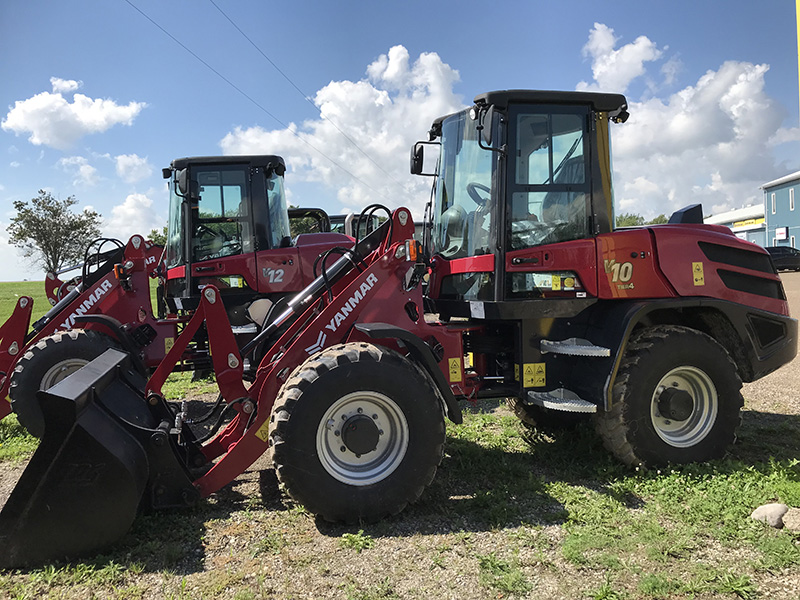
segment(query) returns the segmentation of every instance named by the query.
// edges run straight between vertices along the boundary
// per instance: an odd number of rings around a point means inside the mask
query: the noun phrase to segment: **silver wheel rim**
[[[50,388],[90,362],[84,359],[73,358],[64,360],[51,367],[42,377],[39,389],[46,390]]]
[[[716,421],[719,406],[716,388],[711,378],[700,369],[688,366],[681,366],[670,371],[659,381],[651,401],[651,418],[655,431],[661,439],[671,446],[682,448],[694,446],[704,439],[713,428]],[[673,420],[659,412],[659,398],[662,392],[669,388],[684,391],[692,397],[693,405],[691,413],[687,419],[681,421]]]
[[[317,454],[322,465],[329,474],[340,482],[356,486],[365,486],[383,480],[397,468],[405,456],[409,441],[409,431],[407,421],[402,411],[392,399],[380,393],[371,391],[360,391],[351,393],[340,398],[326,411],[318,427],[316,441]],[[343,423],[360,415],[365,415],[371,418],[379,433],[376,447],[368,453],[359,455],[346,448],[342,438]]]

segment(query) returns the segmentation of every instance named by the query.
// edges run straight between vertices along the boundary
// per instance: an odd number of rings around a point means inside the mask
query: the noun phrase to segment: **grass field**
[[[800,414],[745,409],[739,440],[725,461],[648,471],[630,470],[609,457],[589,425],[551,436],[525,427],[499,399],[467,406],[463,425],[448,424],[446,454],[436,477],[419,501],[396,517],[378,523],[347,526],[317,520],[281,492],[266,456],[226,488],[191,509],[140,516],[124,539],[100,555],[81,561],[0,573],[0,598],[20,599],[51,598],[150,600],[335,598],[344,600],[536,598],[616,600],[653,599],[761,599],[800,600],[800,533],[772,529],[749,518],[752,509],[771,501],[800,507]],[[0,476],[10,486],[36,445],[11,416],[0,422]],[[213,381],[192,382],[188,374],[174,375],[165,391],[171,398],[210,398],[216,389]],[[35,307],[45,305],[42,283],[0,284],[0,309],[9,312],[16,294],[37,295]]]
[[[45,287],[43,281],[28,281],[24,282],[0,282],[0,324],[4,323],[12,313],[20,296],[29,296],[33,298],[34,302],[34,308],[32,316],[32,321],[34,321],[46,313],[51,307],[45,295]]]
[[[349,527],[318,521],[282,494],[267,463],[259,463],[232,484],[191,510],[141,516],[117,546],[90,560],[0,574],[0,596],[10,598],[62,598],[175,599],[340,598],[350,600],[425,598],[589,598],[610,600],[647,598],[792,599],[800,598],[800,535],[752,521],[748,515],[757,505],[776,500],[800,507],[800,416],[775,422],[769,415],[746,413],[740,442],[727,460],[646,472],[623,468],[605,453],[591,428],[581,427],[554,438],[525,428],[500,401],[486,401],[469,410],[462,425],[449,427],[445,458],[433,483],[420,500],[397,517],[377,523]],[[207,393],[215,388],[208,382],[192,383],[182,374],[170,387],[172,395]],[[18,457],[30,451],[30,442],[18,428],[0,429],[0,447],[12,442],[19,446]]]

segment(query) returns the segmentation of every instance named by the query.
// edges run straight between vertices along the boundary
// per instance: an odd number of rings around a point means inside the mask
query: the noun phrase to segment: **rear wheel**
[[[12,374],[9,392],[12,409],[17,415],[19,421],[34,437],[41,437],[44,432],[44,421],[36,395],[37,390],[46,390],[67,377],[110,348],[118,348],[117,344],[108,336],[91,330],[75,329],[55,333],[40,340],[29,348],[25,354],[19,359]]]
[[[400,512],[409,503],[416,501],[433,478],[443,455],[445,431],[442,407],[436,392],[426,376],[412,363],[394,351],[364,343],[351,343],[332,347],[316,355],[297,368],[280,392],[271,416],[270,435],[276,472],[289,495],[312,512],[330,521],[371,522]]]
[[[740,391],[742,385],[735,365],[726,350],[710,336],[690,328],[664,325],[643,330],[629,342],[613,390],[612,410],[596,414],[596,425],[606,447],[625,463],[633,465],[660,465],[668,463],[703,462],[721,457],[735,440],[743,401]]]

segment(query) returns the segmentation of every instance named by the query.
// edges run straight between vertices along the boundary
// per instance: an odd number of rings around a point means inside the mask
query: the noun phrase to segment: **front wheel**
[[[596,427],[606,447],[622,461],[632,465],[660,465],[671,463],[703,462],[722,457],[735,440],[743,401],[740,391],[742,385],[735,365],[726,350],[711,337],[699,331],[679,326],[662,325],[646,329],[635,335],[628,344],[613,390],[612,410],[596,414]]]
[[[118,348],[117,344],[107,335],[92,330],[74,329],[67,331],[61,331],[41,339],[28,350],[17,362],[11,377],[9,393],[12,409],[17,415],[19,421],[31,435],[41,438],[44,432],[44,419],[35,393],[39,390],[47,390],[99,356],[109,348]]]
[[[443,455],[445,431],[442,407],[436,392],[426,376],[412,363],[394,351],[366,343],[350,343],[332,347],[314,356],[298,367],[279,393],[271,418],[270,435],[276,472],[289,495],[312,512],[330,521],[371,522],[400,512],[409,503],[416,501],[433,478]]]

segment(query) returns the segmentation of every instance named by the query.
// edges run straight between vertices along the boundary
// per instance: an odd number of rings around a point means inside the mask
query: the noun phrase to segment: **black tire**
[[[721,458],[736,438],[743,398],[740,392],[742,384],[735,365],[727,351],[711,337],[699,331],[680,326],[661,325],[643,330],[631,339],[626,350],[613,389],[613,403],[610,411],[596,413],[596,428],[607,449],[627,465],[646,466],[700,462]]]
[[[279,393],[271,416],[270,436],[276,473],[289,495],[311,512],[329,521],[372,522],[398,513],[420,497],[425,487],[431,483],[443,455],[445,429],[442,405],[428,377],[415,365],[394,351],[366,343],[351,343],[332,347],[312,357],[296,369]]]
[[[41,438],[44,432],[44,421],[36,395],[37,390],[48,389],[110,348],[118,348],[117,344],[108,336],[91,330],[75,329],[55,333],[40,340],[29,348],[17,362],[11,377],[9,393],[12,409],[16,414],[19,421],[31,435]]]
[[[537,405],[524,404],[519,398],[509,397],[506,401],[510,408],[526,429],[550,435],[554,435],[573,430],[581,424],[589,421],[590,413],[584,413],[550,410]]]

